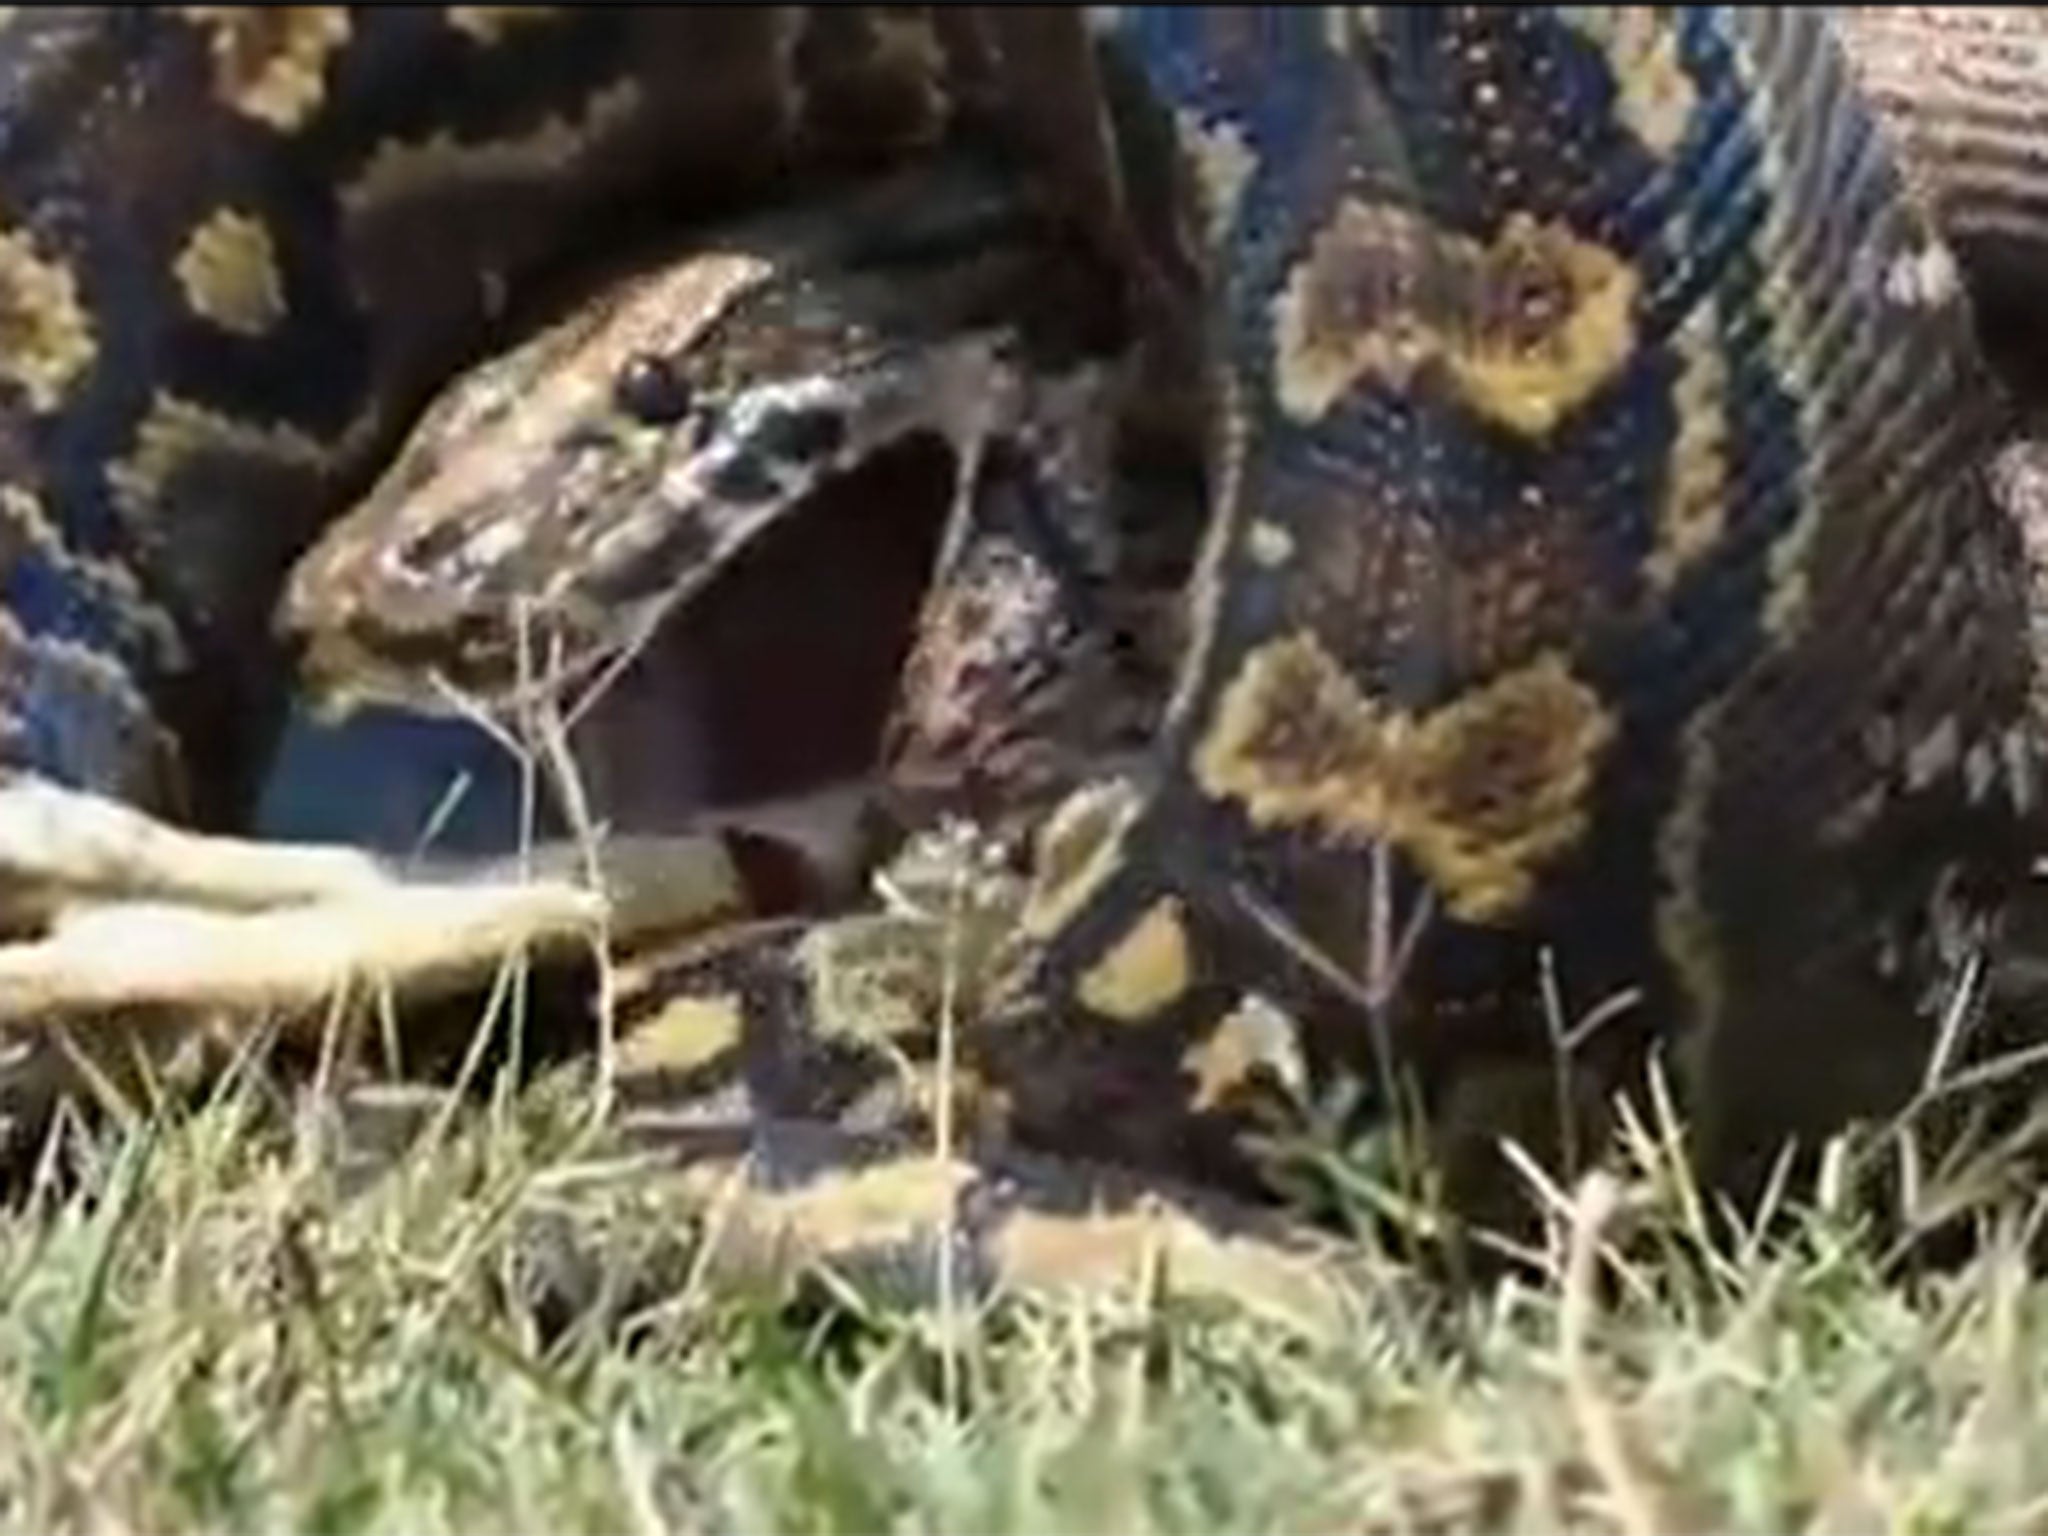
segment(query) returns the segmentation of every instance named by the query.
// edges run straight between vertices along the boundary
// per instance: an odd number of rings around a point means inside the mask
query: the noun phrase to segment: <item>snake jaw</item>
[[[345,707],[361,700],[446,710],[449,684],[499,711],[519,705],[532,686],[551,692],[643,642],[674,609],[708,587],[766,531],[814,500],[825,485],[920,432],[934,432],[935,372],[997,369],[988,342],[978,337],[918,359],[890,358],[712,399],[671,428],[589,421],[564,428],[546,460],[521,465],[513,442],[532,425],[515,417],[466,452],[500,468],[473,488],[455,477],[406,490],[403,467],[394,472],[403,501],[390,516],[402,536],[366,541],[359,527],[341,527],[301,564],[283,620],[308,640],[305,670],[311,691]],[[522,645],[554,657],[544,678],[522,680]],[[364,520],[381,520],[383,487],[363,509]]]
[[[924,593],[950,583],[959,546],[980,539],[990,456],[1012,440],[1053,481],[1091,487],[1101,470],[1071,445],[1121,377],[1097,351],[1064,256],[1027,237],[941,165],[843,219],[832,200],[643,265],[584,299],[571,316],[467,374],[435,401],[380,481],[298,564],[280,618],[301,642],[302,698],[329,721],[377,704],[415,713],[493,717],[523,736],[563,700],[576,754],[609,818],[661,828],[734,795],[750,802],[870,771]],[[1027,704],[998,689],[997,714]]]

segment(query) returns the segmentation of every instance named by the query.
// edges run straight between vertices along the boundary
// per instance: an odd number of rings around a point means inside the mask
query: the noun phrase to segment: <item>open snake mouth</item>
[[[579,796],[591,823],[615,835],[676,833],[712,825],[747,827],[791,842],[821,873],[857,877],[861,814],[953,492],[954,455],[936,435],[916,433],[824,483],[760,535],[706,588],[669,616],[638,654],[559,702],[557,715],[576,787],[572,795],[539,739],[521,742],[458,719],[431,719],[393,708],[367,707],[333,725],[296,710],[266,787],[257,824],[260,836],[352,841],[394,852],[486,857],[573,832]]]

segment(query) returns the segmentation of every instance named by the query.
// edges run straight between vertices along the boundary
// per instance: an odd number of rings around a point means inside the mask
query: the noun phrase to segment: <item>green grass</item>
[[[41,1530],[1135,1531],[1488,1529],[2015,1530],[2048,1526],[2048,1288],[2027,1278],[2010,1222],[1967,1264],[1907,1282],[1885,1278],[1876,1250],[1828,1192],[1768,1242],[1716,1242],[1646,1139],[1628,1211],[1604,1216],[1605,1183],[1583,1187],[1543,1260],[1522,1277],[1456,1294],[1392,1263],[1360,1282],[1356,1315],[1330,1337],[1285,1333],[1247,1313],[1160,1293],[1005,1298],[942,1334],[933,1315],[845,1297],[784,1305],[777,1293],[696,1273],[640,1314],[550,1333],[520,1301],[515,1215],[560,1138],[523,1120],[485,1115],[381,1177],[347,1190],[315,1137],[285,1133],[233,1097],[149,1128],[82,1139],[83,1180],[43,1191],[0,1225],[0,1527]]]

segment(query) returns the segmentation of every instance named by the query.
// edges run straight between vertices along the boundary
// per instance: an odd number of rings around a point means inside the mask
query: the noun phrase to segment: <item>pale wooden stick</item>
[[[88,908],[64,918],[45,940],[0,947],[0,1022],[17,1024],[141,1007],[290,1011],[317,1006],[357,980],[389,985],[401,996],[423,996],[476,982],[520,948],[594,942],[605,908],[603,896],[565,884],[536,883],[522,886],[482,885],[387,887],[357,896],[251,913],[225,913],[157,903],[120,903]]]
[[[238,910],[258,909],[359,893],[392,885],[394,876],[371,855],[341,846],[260,842],[188,832],[118,802],[26,774],[0,777],[0,910],[15,918],[47,914],[70,904],[102,897],[145,898]]]

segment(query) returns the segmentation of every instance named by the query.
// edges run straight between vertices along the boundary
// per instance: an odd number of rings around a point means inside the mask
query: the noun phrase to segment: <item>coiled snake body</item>
[[[1073,26],[961,12],[929,32],[891,13],[850,34],[956,117],[849,110],[846,119],[896,130],[869,158],[901,163],[956,122],[986,135],[1043,225],[1130,279],[1111,320],[1185,319],[1204,366],[1202,548],[1179,615],[1185,648],[1146,721],[1143,753],[1069,775],[975,964],[979,1021],[960,1046],[990,1108],[1023,1145],[1247,1183],[1241,1140],[1278,1083],[1415,1070],[1433,1094],[1486,1096],[1496,1071],[1552,1073],[1557,1031],[1537,1007],[1542,956],[1554,959],[1569,1017],[1632,993],[1571,1062],[1599,1089],[1659,1040],[1678,1047],[1709,1163],[1738,1172],[1782,1136],[1896,1102],[1920,1070],[1945,990],[1996,926],[2033,811],[2021,549],[1985,478],[2008,408],[1973,339],[1968,293],[1823,15],[1779,11],[1137,10],[1105,17],[1097,71]],[[447,252],[450,276],[416,317],[410,270],[387,329],[320,344],[371,381],[319,439],[249,432],[156,386],[154,415],[132,408],[143,375],[115,371],[63,262],[54,192],[9,249],[46,297],[39,350],[14,352],[20,422],[103,436],[29,459],[75,563],[144,548],[139,589],[173,605],[166,635],[225,655],[260,628],[247,618],[313,529],[272,523],[231,558],[201,512],[253,529],[267,474],[334,486],[335,464],[364,465],[469,321],[543,248]],[[676,1077],[741,1081],[760,1121],[841,1115],[874,1095],[833,1010],[918,992],[862,950],[891,951],[892,918],[721,939],[652,973]],[[250,266],[250,221],[212,207],[186,221],[178,356],[234,358],[390,189],[433,188],[446,139],[382,123],[347,138],[354,194],[320,204],[329,239]],[[384,23],[315,8],[255,39],[252,22],[162,19],[184,75],[270,135],[313,129],[307,66],[360,24],[367,72]],[[637,593],[699,574],[707,527],[761,488],[661,478],[666,538],[578,548],[569,567]],[[602,92],[570,131],[544,122],[472,161],[540,202],[620,191],[600,174]],[[1115,474],[1077,451],[1054,476],[1083,549],[1006,529],[1047,570],[1119,561],[1134,540]],[[417,536],[414,549],[461,551],[448,610],[445,661],[502,615],[509,559],[559,531],[501,517],[499,544]],[[1025,400],[974,429],[1042,454],[1080,416],[1039,381],[1037,336],[994,346],[967,377]],[[704,64],[621,41],[651,22],[629,13],[573,24],[677,103]],[[1014,480],[995,472],[959,496],[939,583],[969,579]],[[789,125],[830,32],[820,15],[760,23]],[[16,759],[126,789],[139,756],[66,749]],[[122,601],[81,619],[91,652],[142,662]],[[516,29],[451,9],[436,48],[516,47]],[[946,324],[1004,332],[1019,290],[995,284]],[[352,614],[396,611],[363,563],[344,563]],[[30,718],[61,645],[9,666]],[[433,622],[409,622],[394,672],[418,665]],[[1133,410],[1114,367],[1073,375]],[[47,540],[16,559],[27,581],[54,558]],[[71,411],[123,391],[123,419]],[[248,748],[224,732],[223,786]],[[155,521],[132,546],[95,531]],[[690,140],[632,123],[631,144]]]

